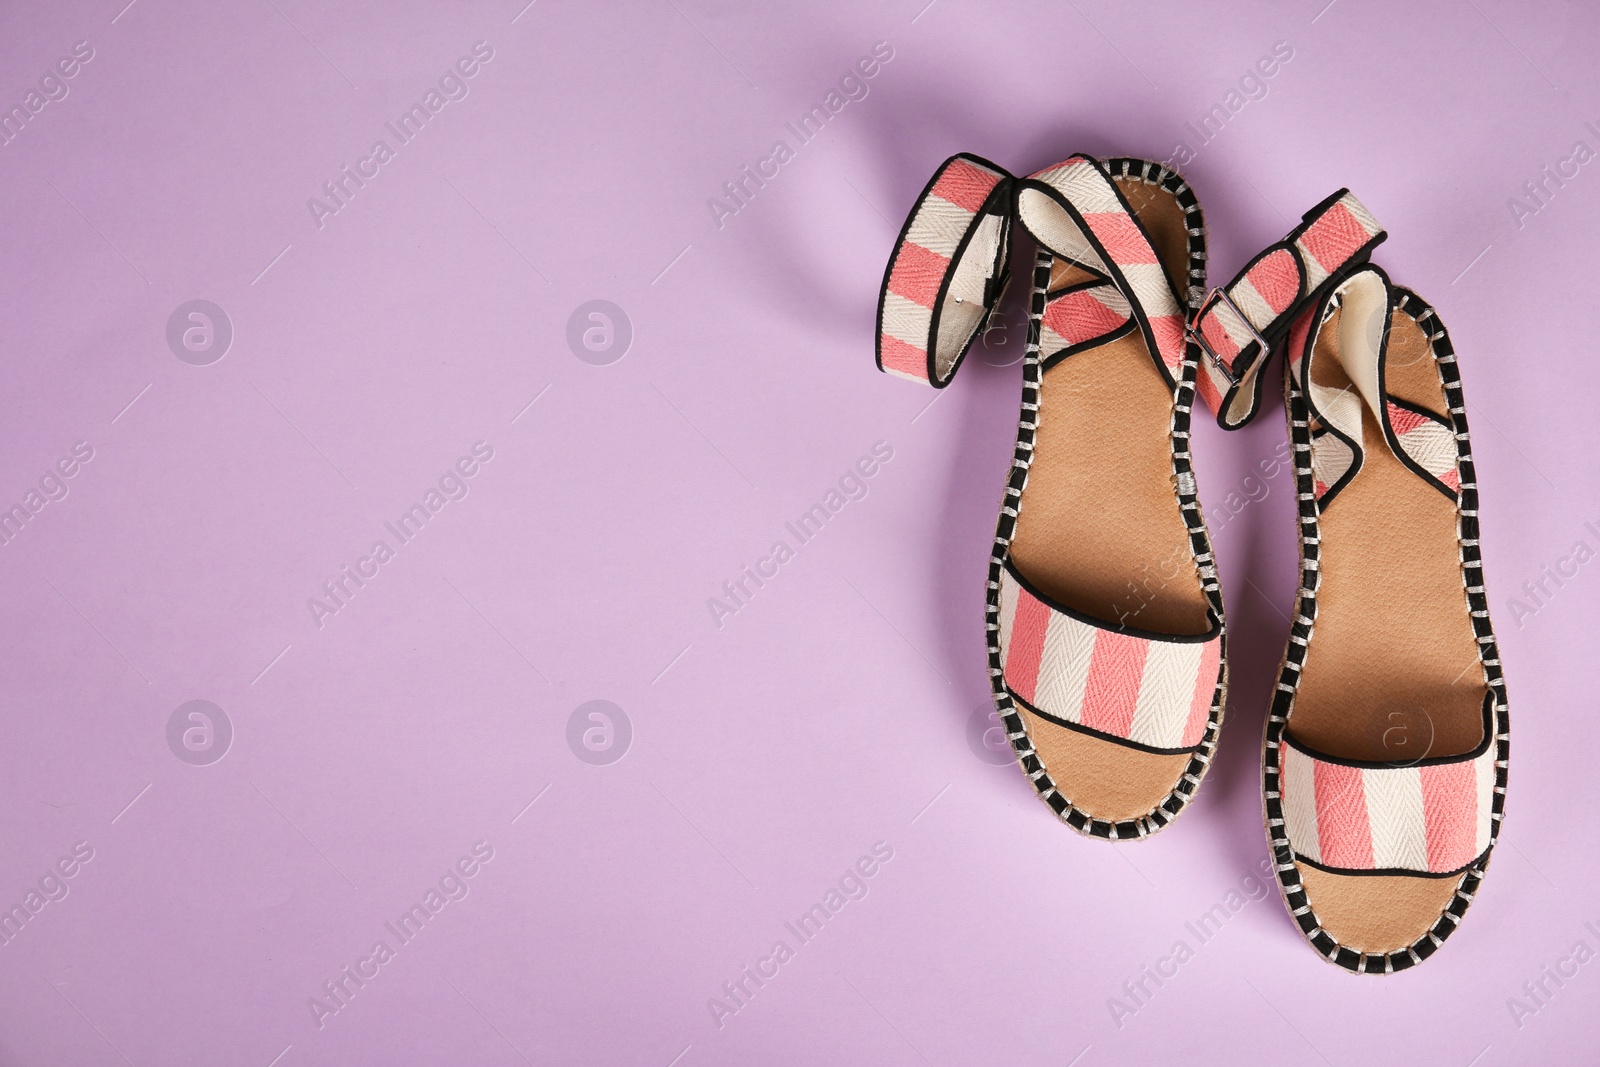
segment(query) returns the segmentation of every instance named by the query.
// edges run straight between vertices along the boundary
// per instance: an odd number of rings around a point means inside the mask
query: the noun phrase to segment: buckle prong
[[[1203,301],[1187,331],[1232,386],[1239,386],[1243,375],[1236,375],[1230,366],[1210,345],[1203,333],[1201,325],[1215,303],[1220,301],[1233,311],[1258,346],[1258,357],[1264,357],[1271,347],[1251,321],[1232,299],[1226,288],[1218,286],[1213,288]]]

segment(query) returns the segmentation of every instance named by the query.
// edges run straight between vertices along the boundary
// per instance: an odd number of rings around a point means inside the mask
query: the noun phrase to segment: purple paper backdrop
[[[738,5],[701,0],[329,6],[299,0],[106,0],[0,14],[6,303],[0,454],[4,620],[0,908],[17,908],[0,944],[4,1064],[1052,1064],[1394,1062],[1491,1065],[1593,1058],[1600,919],[1587,781],[1596,733],[1591,684],[1600,512],[1587,444],[1600,143],[1600,22],[1588,5],[1346,0],[1210,5],[1147,2]],[[871,368],[875,288],[904,211],[940,159],[966,149],[1023,174],[1077,151],[1170,159],[1179,148],[1210,225],[1217,280],[1335,187],[1350,185],[1392,232],[1378,261],[1438,306],[1461,354],[1482,484],[1485,557],[1511,692],[1516,758],[1500,856],[1462,931],[1420,972],[1364,981],[1319,962],[1260,883],[1259,736],[1295,579],[1289,480],[1258,471],[1285,437],[1278,409],[1237,435],[1202,424],[1195,445],[1230,608],[1235,686],[1219,760],[1191,813],[1150,843],[1112,848],[1068,832],[984,743],[983,570],[1016,416],[1022,324],[1015,310],[948,391],[934,395]],[[843,506],[803,545],[786,526],[836,490]],[[833,90],[843,105],[812,140],[790,128]],[[840,909],[804,939],[789,926],[833,891]],[[1132,987],[1181,940],[1191,950],[1173,977]],[[871,79],[842,80],[877,50]]]

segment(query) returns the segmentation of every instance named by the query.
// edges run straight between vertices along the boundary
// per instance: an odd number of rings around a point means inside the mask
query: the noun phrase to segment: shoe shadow
[[[999,309],[1006,326],[1003,344],[976,341],[960,368],[960,383],[919,421],[945,422],[954,459],[938,510],[939,537],[928,578],[941,590],[937,600],[937,656],[944,662],[957,696],[956,713],[942,728],[959,745],[969,718],[980,710],[993,711],[993,696],[988,671],[986,617],[988,568],[993,549],[996,523],[1012,461],[1020,403],[1022,354],[1026,336],[1026,280],[1033,253],[1030,245],[1012,265],[1013,279],[1021,268],[1023,284],[1013,283]],[[1004,789],[1036,801],[1037,793],[1022,775],[1012,772]]]
[[[809,141],[801,143],[789,127],[779,125],[773,133],[793,150],[794,156],[725,227],[746,232],[723,253],[739,261],[736,270],[746,296],[762,303],[764,315],[815,336],[820,328],[844,343],[871,345],[877,285],[907,213],[938,167],[947,157],[962,151],[985,156],[998,149],[996,133],[946,84],[922,81],[897,81],[892,94],[878,87],[862,102],[850,104]],[[858,219],[881,236],[881,248],[869,264],[852,263],[842,270],[836,232],[818,224],[818,212]],[[776,198],[781,187],[791,209],[776,211],[762,201]],[[861,285],[861,271],[869,271],[874,279],[866,288]]]
[[[1261,463],[1281,456],[1285,438],[1282,402],[1270,388],[1257,423],[1233,434],[1210,428],[1204,435],[1227,450],[1226,463],[1208,463],[1214,473],[1248,471],[1242,476],[1235,474],[1236,487],[1253,475],[1267,491],[1230,516],[1230,486],[1221,478],[1200,481],[1201,501],[1206,505],[1224,584],[1227,616],[1230,692],[1221,741],[1195,813],[1230,871],[1255,871],[1270,854],[1264,826],[1261,778],[1262,748],[1265,723],[1279,676],[1298,586],[1297,506],[1292,464],[1279,461],[1275,474],[1266,478]],[[1282,374],[1275,362],[1262,373]],[[1285,912],[1286,929],[1298,933]],[[1197,441],[1197,453],[1209,442]]]
[[[879,276],[908,210],[942,161],[959,152],[976,153],[1021,177],[1077,152],[1112,155],[1129,154],[1129,144],[1163,143],[1143,131],[1059,121],[1021,139],[979,110],[947,81],[924,76],[897,77],[892,94],[878,88],[859,104],[851,104],[810,141],[800,144],[788,128],[779,126],[775,134],[794,150],[794,157],[725,227],[750,233],[750,239],[730,241],[726,255],[741,261],[746,296],[760,302],[773,321],[802,325],[813,334],[821,327],[836,332],[841,340],[859,341],[864,320],[869,341],[877,284],[863,292],[856,274],[841,272],[836,248],[811,212],[766,210],[761,201],[774,197],[776,189],[802,183],[787,171],[816,166],[824,152],[831,157],[823,166],[833,173],[826,196],[865,201],[861,217],[877,216],[883,224],[882,254],[873,266]],[[1150,117],[1150,129],[1159,128],[1160,116]],[[814,187],[806,195],[821,195]]]

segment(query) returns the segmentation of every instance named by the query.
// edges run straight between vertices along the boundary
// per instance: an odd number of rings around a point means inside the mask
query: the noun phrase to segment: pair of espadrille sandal
[[[989,161],[965,154],[946,160],[917,201],[892,254],[879,301],[879,368],[939,388],[947,385],[996,303],[1006,280],[1013,218],[1036,242],[1019,430],[989,566],[986,630],[994,701],[1023,771],[1057,816],[1081,834],[1117,841],[1142,839],[1170,824],[1193,799],[1218,744],[1227,690],[1227,632],[1221,588],[1191,466],[1190,419],[1196,394],[1233,430],[1259,411],[1269,355],[1281,347],[1298,516],[1302,584],[1264,735],[1264,819],[1284,900],[1308,942],[1325,958],[1356,973],[1390,973],[1426,960],[1457,925],[1482,880],[1502,819],[1508,755],[1506,696],[1481,573],[1474,466],[1455,354],[1434,309],[1369,262],[1385,231],[1347,190],[1332,194],[1223,287],[1206,292],[1205,227],[1195,193],[1176,172],[1146,160],[1075,157],[1019,180]]]

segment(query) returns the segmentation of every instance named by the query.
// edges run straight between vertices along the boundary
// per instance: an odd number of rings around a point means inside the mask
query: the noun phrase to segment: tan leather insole
[[[1445,878],[1422,878],[1405,875],[1339,875],[1299,863],[1296,870],[1315,909],[1318,924],[1343,946],[1360,952],[1391,952],[1415,941],[1436,922],[1441,912],[1449,905],[1463,877]]]
[[[1039,428],[1011,551],[1016,567],[1047,596],[1094,618],[1139,629],[1177,635],[1201,634],[1209,630],[1208,606],[1174,491],[1170,436],[1174,396],[1154,364],[1138,331],[1111,342],[1067,357],[1044,373],[1040,393]],[[1171,193],[1121,178],[1117,182],[1144,223],[1171,277],[1187,280],[1188,258],[1183,212]],[[1051,288],[1086,275],[1058,261]]]
[[[1394,457],[1372,412],[1362,403],[1364,466],[1321,515],[1321,574],[1316,622],[1287,728],[1308,747],[1342,758],[1400,762],[1469,752],[1481,742],[1486,681],[1479,660],[1458,556],[1456,504]],[[1447,408],[1442,385],[1423,330],[1409,317],[1395,310],[1385,384],[1390,394],[1441,413]],[[1337,362],[1338,324],[1330,320],[1320,331],[1311,367],[1317,384],[1338,388],[1351,385]]]
[[[1110,821],[1122,821],[1146,815],[1171,792],[1191,758],[1190,753],[1158,754],[1142,751],[1051,722],[1023,709],[1023,713],[1034,747],[1060,788],[1075,805],[1096,817]]]

